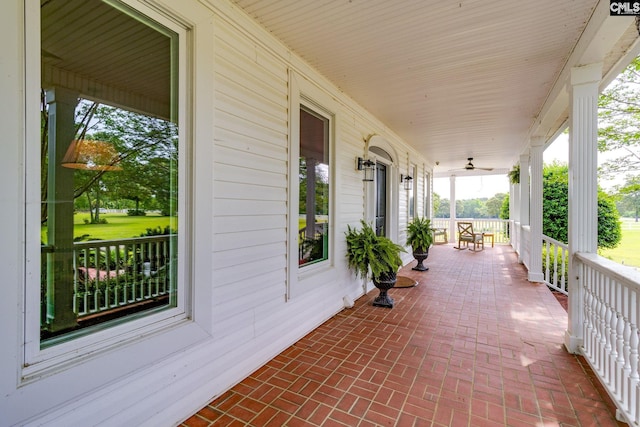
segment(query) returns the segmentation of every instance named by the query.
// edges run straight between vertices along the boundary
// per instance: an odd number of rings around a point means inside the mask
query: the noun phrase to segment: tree
[[[543,168],[543,234],[561,242],[568,243],[568,168],[566,164],[554,163]],[[598,248],[615,248],[621,240],[621,230],[618,212],[612,197],[600,190],[598,190]]]
[[[635,58],[628,66],[599,97],[599,137],[598,141],[599,151],[604,152],[618,151],[622,153],[619,157],[603,163],[600,168],[601,174],[605,177],[613,177],[625,173],[637,173],[640,168],[640,58]]]
[[[507,220],[510,219],[510,198],[509,194],[506,194],[503,200],[502,205],[500,211],[499,218]]]
[[[619,214],[616,207],[614,198],[599,189],[598,194],[598,247],[610,249],[614,248],[619,244],[622,237],[621,226],[619,218]]]
[[[440,199],[440,202],[437,210],[434,206],[434,216],[437,218],[448,218],[450,215],[450,203],[449,199]]]
[[[622,188],[619,189],[619,196],[620,200],[617,206],[619,210],[623,210],[623,216],[633,216],[637,222],[640,215],[640,177],[636,176],[627,176],[626,181]]]
[[[500,216],[502,207],[505,199],[508,198],[508,195],[504,193],[497,193],[485,203],[486,209],[486,216],[489,218],[499,218]]]
[[[465,200],[456,200],[456,216],[460,218],[483,218],[487,216],[483,212],[486,199],[469,199]]]
[[[439,212],[442,201],[441,197],[436,193],[434,193],[433,196],[432,200],[433,206],[432,205],[433,215],[435,217],[437,217],[437,213]]]

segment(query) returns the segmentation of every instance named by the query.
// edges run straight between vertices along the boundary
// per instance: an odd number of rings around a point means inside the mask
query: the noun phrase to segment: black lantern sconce
[[[364,171],[364,176],[363,181],[374,181],[374,169],[375,163],[368,159],[364,159],[358,156],[357,161],[357,170]]]
[[[401,175],[400,178],[402,184],[405,190],[409,191],[412,190],[412,185],[413,179],[411,176],[407,175]]]

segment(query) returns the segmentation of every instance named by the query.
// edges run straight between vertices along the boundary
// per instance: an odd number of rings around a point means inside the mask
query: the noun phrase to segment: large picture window
[[[299,166],[299,198],[298,227],[299,233],[298,264],[300,268],[328,259],[329,213],[329,205],[330,195],[329,190],[330,176],[329,153],[329,119],[303,106],[300,110],[300,143]]]
[[[40,299],[40,347],[46,347],[177,306],[181,296],[178,291],[179,229],[178,213],[180,204],[178,162],[180,147],[178,120],[178,34],[117,1],[85,0],[81,1],[49,0],[41,3],[41,173],[41,204],[39,225],[41,250]]]

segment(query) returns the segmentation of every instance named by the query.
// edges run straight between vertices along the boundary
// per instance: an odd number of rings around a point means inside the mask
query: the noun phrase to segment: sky
[[[490,175],[470,177],[456,177],[456,200],[462,200],[480,198],[490,198],[499,193],[509,194],[509,180],[506,174]],[[544,151],[543,158],[544,163],[550,163],[555,160],[566,163],[568,162],[568,134],[562,134]],[[450,178],[434,178],[434,192],[442,198],[449,199]]]

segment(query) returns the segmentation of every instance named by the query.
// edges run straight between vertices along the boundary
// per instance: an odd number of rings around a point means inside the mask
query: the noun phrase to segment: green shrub
[[[549,271],[549,275],[546,279],[550,282],[554,281],[553,280],[556,264],[558,269],[557,274],[557,284],[562,282],[563,269],[562,264],[562,253],[559,248],[557,255],[556,255],[555,246],[551,245],[551,250],[548,255],[549,260],[547,262],[547,248],[543,246],[542,251],[542,270],[546,275],[547,263],[548,263]],[[568,283],[569,261],[568,256],[565,256],[564,263],[564,283],[567,284]],[[558,256],[557,265],[556,263],[556,256]]]
[[[142,210],[130,209],[128,210],[127,211],[127,215],[130,216],[146,216],[146,211]]]

